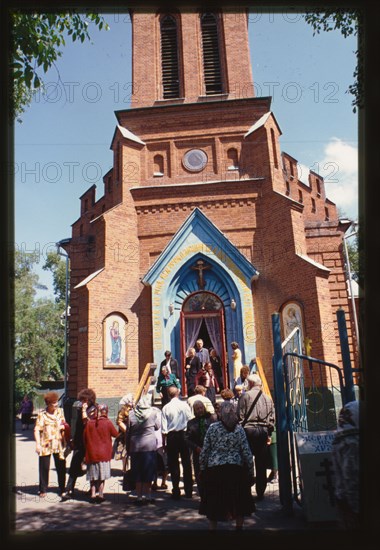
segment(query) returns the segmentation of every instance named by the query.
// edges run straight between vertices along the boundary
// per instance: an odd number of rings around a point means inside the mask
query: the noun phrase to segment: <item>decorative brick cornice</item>
[[[154,214],[158,212],[167,212],[190,211],[194,210],[197,206],[201,210],[205,211],[216,208],[231,208],[251,206],[256,202],[256,198],[246,198],[242,199],[228,199],[230,200],[223,199],[209,200],[201,202],[195,202],[171,203],[171,202],[156,204],[136,205],[136,211],[138,215],[143,214]]]

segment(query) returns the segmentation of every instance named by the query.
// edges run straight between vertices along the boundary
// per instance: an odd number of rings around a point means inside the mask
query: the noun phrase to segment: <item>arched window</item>
[[[219,44],[218,27],[215,15],[211,13],[206,13],[201,16],[201,30],[202,36],[203,58],[205,89],[206,95],[218,94],[223,92]]]
[[[237,169],[238,167],[238,153],[237,149],[233,148],[229,148],[227,152],[228,164],[228,169],[230,170]]]
[[[160,176],[164,175],[164,159],[162,155],[158,154],[154,156],[154,176]]]
[[[190,295],[186,300],[183,305],[183,312],[195,312],[207,310],[208,311],[219,311],[223,306],[222,302],[216,295],[206,292],[197,292]]]
[[[316,211],[316,204],[315,199],[311,198],[311,210],[314,214]]]
[[[318,179],[316,179],[317,192],[317,196],[320,196],[321,195],[321,191],[320,180]]]
[[[180,87],[179,64],[178,46],[177,25],[175,18],[169,15],[166,15],[161,20],[161,52],[162,74],[163,98],[166,99],[176,98],[180,97]]]
[[[301,190],[298,191],[299,197],[299,202],[302,203],[303,203],[303,194]]]

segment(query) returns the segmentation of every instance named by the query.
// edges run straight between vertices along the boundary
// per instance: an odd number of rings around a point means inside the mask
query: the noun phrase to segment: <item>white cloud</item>
[[[308,179],[310,168],[304,164],[298,163],[297,162],[298,178],[303,184],[309,185],[309,181]]]
[[[331,200],[346,214],[350,217],[357,218],[358,206],[358,152],[357,148],[346,142],[334,137],[327,144],[324,149],[324,156],[318,164],[318,169],[312,168],[319,174],[324,177],[326,196]]]
[[[298,163],[298,178],[307,185],[309,185],[308,177],[310,169],[324,178],[326,193],[327,198],[336,204],[338,208],[348,216],[357,219],[358,213],[358,152],[357,148],[338,138],[333,137],[324,147],[324,154],[323,158],[309,167],[303,164]]]

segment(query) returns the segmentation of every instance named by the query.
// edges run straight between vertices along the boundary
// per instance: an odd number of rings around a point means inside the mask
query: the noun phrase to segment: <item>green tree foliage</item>
[[[312,26],[314,35],[318,34],[322,31],[327,32],[335,30],[339,30],[345,38],[352,35],[358,37],[358,48],[355,52],[357,59],[357,63],[353,75],[354,82],[348,88],[347,93],[352,94],[354,98],[352,102],[353,112],[364,106],[364,72],[363,68],[364,60],[361,31],[362,25],[362,11],[355,9],[339,9],[333,7],[329,8],[324,8],[322,11],[316,8],[306,12],[304,16],[306,22]]]
[[[15,251],[14,280],[14,346],[15,402],[16,410],[25,393],[32,394],[40,387],[40,382],[44,380],[60,380],[63,376],[64,342],[64,328],[61,323],[60,316],[62,312],[61,303],[45,298],[36,298],[36,290],[38,286],[38,276],[32,271],[39,258],[34,254]]]
[[[89,25],[93,24],[100,30],[109,28],[102,17],[97,14],[59,13],[30,13],[17,12],[12,14],[13,24],[12,28],[13,56],[11,66],[14,78],[14,87],[12,111],[12,116],[20,121],[20,116],[31,102],[34,93],[43,86],[43,76],[55,63],[62,54],[61,47],[65,45],[65,38],[71,37],[72,41],[78,41],[82,43],[86,40],[90,40]]]
[[[66,289],[66,263],[59,254],[53,252],[49,252],[46,259],[43,269],[49,271],[53,274],[53,285],[55,297],[56,302],[60,304],[63,309],[65,307]]]
[[[359,276],[359,255],[358,240],[358,236],[355,237],[357,238],[351,238],[353,239],[347,241],[347,247],[350,264],[350,268],[351,272],[357,280]]]

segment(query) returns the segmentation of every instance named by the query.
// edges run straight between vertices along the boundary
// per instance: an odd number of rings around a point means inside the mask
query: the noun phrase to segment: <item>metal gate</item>
[[[343,363],[343,369],[334,364],[302,354],[302,344],[300,340],[299,329],[295,328],[285,341],[281,343],[281,334],[279,314],[273,314],[272,320],[274,351],[273,361],[278,455],[280,500],[285,510],[291,512],[294,500],[300,505],[301,483],[299,475],[294,433],[336,430],[339,411],[346,402],[355,400],[355,397],[345,321],[344,310],[338,310],[337,314]]]
[[[294,500],[300,504],[300,498],[301,486],[297,464],[294,434],[301,432],[324,431],[337,429],[337,419],[344,400],[343,396],[344,390],[343,379],[341,368],[333,364],[300,354],[294,353],[286,353],[283,357],[283,362],[286,402],[286,413],[291,462],[292,490]]]

